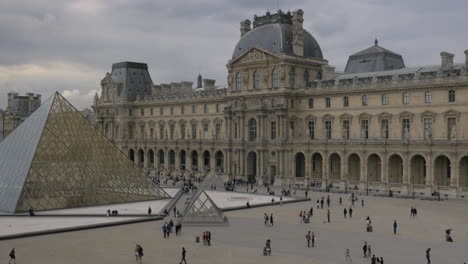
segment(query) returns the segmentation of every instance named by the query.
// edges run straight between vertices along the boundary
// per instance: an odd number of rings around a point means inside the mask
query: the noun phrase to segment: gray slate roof
[[[246,51],[253,47],[256,47],[264,49],[275,54],[282,54],[293,55],[292,43],[293,33],[293,29],[291,24],[275,23],[258,26],[248,32],[240,39],[235,48],[233,53],[232,60],[238,57]],[[310,33],[304,30],[303,36],[304,46],[304,57],[316,58],[323,59],[321,48],[317,42]]]
[[[354,54],[349,57],[345,70],[345,73],[352,73],[371,72],[384,71],[404,68],[405,66],[402,56],[396,53],[379,46],[376,39],[375,45]]]

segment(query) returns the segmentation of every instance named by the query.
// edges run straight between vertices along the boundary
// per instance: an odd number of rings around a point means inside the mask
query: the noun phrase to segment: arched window
[[[309,73],[307,69],[305,71],[304,69],[303,81],[303,85],[304,87],[308,87],[309,81]]]
[[[256,131],[257,130],[256,121],[254,118],[251,118],[248,123],[249,135],[249,141],[255,141],[257,136]]]
[[[237,74],[236,72],[236,82],[235,86],[237,91],[240,91],[242,87],[242,75],[239,71]]]
[[[272,72],[272,88],[278,88],[278,71],[275,67]]]
[[[290,87],[293,88],[295,87],[295,69],[296,68],[292,67],[289,72],[289,75]]]
[[[259,89],[260,87],[259,83],[260,81],[260,75],[258,71],[255,71],[253,75],[254,85],[253,83],[254,87],[252,88],[256,89]]]

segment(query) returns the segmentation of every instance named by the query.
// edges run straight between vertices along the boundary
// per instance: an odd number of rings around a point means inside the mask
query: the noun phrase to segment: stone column
[[[428,160],[426,160],[426,185],[430,185],[433,186],[438,184],[438,182],[436,182],[435,175],[433,169],[433,160],[432,156],[433,155],[429,156]]]
[[[192,170],[192,162],[191,149],[187,149],[186,156],[186,170],[190,173]]]

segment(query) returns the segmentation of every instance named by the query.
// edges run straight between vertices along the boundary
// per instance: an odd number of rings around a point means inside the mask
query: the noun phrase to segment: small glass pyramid
[[[138,168],[110,141],[104,136],[69,103],[66,99],[57,92],[44,103],[0,144],[0,211],[11,212],[23,212],[32,207],[36,210],[46,210],[79,207],[169,198],[171,197],[156,185]]]
[[[204,190],[198,190],[191,202],[186,209],[180,222],[183,224],[223,224],[227,223],[227,219],[222,212],[216,205]]]

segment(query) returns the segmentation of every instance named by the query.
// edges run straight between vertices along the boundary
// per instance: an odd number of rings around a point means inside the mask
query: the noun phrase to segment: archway
[[[197,169],[198,171],[198,152],[194,150],[191,153],[191,162],[192,170],[196,171]]]
[[[380,182],[382,181],[381,176],[381,161],[380,157],[376,154],[373,154],[368,157],[367,164],[367,178],[369,182]]]
[[[305,176],[305,158],[304,154],[299,152],[295,156],[295,176],[300,178],[304,178]]]
[[[341,157],[336,153],[334,153],[330,155],[329,162],[329,178],[332,179],[340,179],[341,173]]]
[[[250,182],[255,182],[257,173],[256,174],[257,168],[257,156],[255,152],[252,151],[248,153],[247,158],[247,180]]]
[[[411,171],[410,180],[413,184],[417,184],[424,185],[426,182],[426,161],[424,157],[420,155],[415,155],[411,160]]]
[[[215,157],[216,167],[215,165],[216,171],[220,172],[224,172],[224,156],[222,152],[223,151],[218,151],[215,153]]]
[[[134,163],[135,161],[135,156],[134,151],[133,149],[129,149],[128,154],[129,159]]]
[[[464,156],[460,161],[459,166],[459,181],[460,179],[459,185],[462,187],[468,187],[468,156]]]
[[[451,164],[449,158],[443,155],[441,155],[436,158],[434,162],[434,176],[435,182],[432,184],[436,185],[445,186],[450,186],[451,180]]]
[[[323,176],[322,170],[323,166],[323,159],[320,153],[316,153],[312,155],[312,178],[322,178]]]
[[[175,167],[175,151],[171,149],[168,154],[169,156],[169,165],[171,169],[174,169]]]
[[[186,170],[186,152],[185,150],[181,150],[179,155],[180,163],[180,170]]]
[[[403,160],[399,155],[395,154],[389,158],[388,169],[388,174],[389,182],[392,183],[397,183],[402,184],[403,182]]]
[[[360,156],[354,153],[348,157],[348,180],[356,181],[360,181],[361,173],[361,171]]]
[[[148,163],[149,168],[154,168],[154,151],[151,149],[150,148],[147,152],[147,159],[149,163],[149,165]]]
[[[203,157],[204,163],[203,161],[204,168],[207,172],[208,171],[211,169],[210,164],[210,152],[206,150],[206,151],[203,152]]]
[[[164,167],[165,161],[165,155],[163,150],[161,148],[158,152],[158,163],[159,167]]]
[[[141,149],[139,149],[137,153],[138,159],[138,165],[139,167],[143,167],[144,165],[144,151]]]

